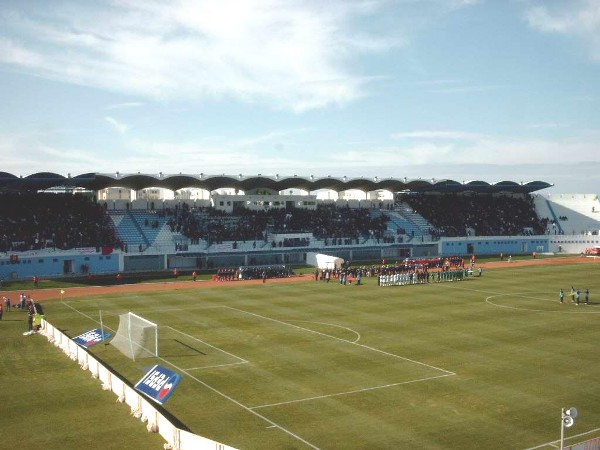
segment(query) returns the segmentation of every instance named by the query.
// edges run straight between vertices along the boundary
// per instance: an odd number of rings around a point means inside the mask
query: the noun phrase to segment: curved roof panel
[[[357,189],[366,192],[383,189],[393,192],[398,192],[407,190],[415,192],[468,192],[491,193],[509,192],[516,193],[528,193],[551,187],[550,183],[539,181],[520,183],[506,180],[491,184],[480,180],[460,182],[454,180],[377,178],[320,177],[278,176],[256,176],[230,175],[180,174],[176,175],[134,174],[113,174],[87,173],[68,178],[56,173],[46,172],[35,173],[23,178],[6,172],[0,172],[0,188],[28,190],[39,190],[59,186],[80,187],[93,190],[98,190],[110,187],[122,187],[137,190],[152,187],[158,187],[175,190],[186,187],[204,189],[210,191],[222,188],[233,188],[237,190],[249,191],[261,188],[278,191],[289,189],[301,189],[308,192],[323,189],[329,189],[339,192],[351,189]]]

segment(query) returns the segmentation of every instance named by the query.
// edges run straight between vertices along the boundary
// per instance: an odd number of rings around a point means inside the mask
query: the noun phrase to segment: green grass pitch
[[[91,350],[131,382],[135,383],[156,362],[183,375],[183,380],[165,408],[193,432],[240,449],[530,449],[560,439],[560,409],[575,406],[580,411],[573,427],[566,430],[569,445],[600,436],[600,264],[581,265],[512,268],[485,271],[483,275],[460,282],[379,288],[375,279],[366,278],[364,286],[316,282],[235,286],[77,299],[44,304],[47,319],[72,337],[98,326],[100,309],[105,327],[117,330],[119,313],[131,311],[159,325],[159,359],[147,358],[132,362],[109,345],[98,344]],[[119,436],[119,448],[162,448],[160,437],[147,434],[140,421],[126,417],[129,412],[76,365],[40,336],[24,337],[25,314],[11,311],[0,325],[0,365],[3,383],[18,387],[3,390],[0,416],[37,424],[35,432],[4,434],[4,443],[22,446],[23,438],[36,445],[63,442],[61,448],[82,448],[88,442],[107,442],[90,448],[112,448],[110,435]],[[572,305],[568,296],[571,286],[590,290],[591,305]],[[41,398],[48,396],[55,400],[41,406],[30,399],[32,390]],[[557,301],[560,287],[568,294],[563,305]],[[98,414],[86,421],[81,414]]]

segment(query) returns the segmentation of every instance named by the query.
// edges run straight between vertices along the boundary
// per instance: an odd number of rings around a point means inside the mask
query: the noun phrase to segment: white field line
[[[447,374],[424,378],[389,384],[354,390],[343,392],[329,394],[287,401],[250,407],[253,410],[257,409],[289,404],[302,402],[333,397],[346,395],[363,392],[408,384],[421,382],[456,375],[451,373],[450,373]]]
[[[451,375],[455,375],[455,373],[438,367],[427,364],[423,362],[404,357],[369,346],[320,332],[306,328],[283,321],[264,316],[258,314],[232,307],[223,305],[222,307],[240,312],[266,320],[281,324],[308,332],[323,336],[342,342],[353,345],[402,360],[427,367]]]
[[[173,367],[198,383],[225,399],[235,404],[255,416],[265,421],[275,428],[307,445],[309,447],[315,450],[321,450],[320,448],[314,445],[297,435],[276,423],[259,413],[246,406],[224,393],[197,378],[183,368],[181,368],[167,360],[161,357],[157,357],[163,362]],[[86,314],[67,304],[64,304],[74,311],[88,318],[97,323],[100,323]]]
[[[242,358],[237,356],[217,347],[210,344],[200,339],[183,332],[180,331],[170,326],[164,326],[164,328],[168,328],[175,332],[179,333],[189,338],[197,341],[220,352],[224,353],[236,359],[242,363],[248,363],[248,361]]]
[[[199,367],[187,369],[185,370],[195,370],[205,368],[211,368],[227,366],[245,364],[249,362],[242,358],[237,356],[217,347],[210,344],[200,339],[183,332],[174,328],[170,326],[159,326],[162,328],[168,328],[175,332],[179,333],[189,338],[197,341],[222,353],[224,353],[240,361],[236,363],[231,363],[218,365]],[[95,319],[81,311],[78,310],[65,302],[61,302],[66,306],[76,312],[97,323],[101,323]],[[112,331],[116,333],[116,331],[106,325],[105,328]],[[109,312],[105,315],[111,315]]]
[[[558,448],[559,444],[560,444],[560,440],[554,440],[556,441],[551,441],[537,446],[526,449],[527,450],[535,450],[550,446]],[[570,436],[564,438],[564,441],[567,441],[600,431],[600,427],[592,430],[575,435]],[[572,445],[576,445],[574,444],[569,444]]]
[[[525,311],[548,313],[573,314],[600,314],[600,311],[592,311],[588,309],[590,305],[580,304],[581,308],[577,311],[569,310],[568,311],[562,310],[550,310],[538,309],[523,307],[518,307],[498,304],[493,302],[492,299],[499,297],[512,296],[516,296],[525,299],[543,301],[551,301],[551,300],[532,297],[524,295],[530,293],[506,293],[504,294],[499,294],[486,297],[485,302],[493,306],[501,308]],[[568,302],[563,304],[565,309],[569,308],[571,307]],[[554,302],[558,304],[558,299]]]
[[[197,306],[176,307],[155,309],[157,308],[146,308],[145,310],[143,306],[135,309],[139,309],[143,312],[156,313],[168,312],[183,311],[187,311],[197,309],[204,309],[202,310],[215,309],[219,308],[222,306],[217,306],[195,305]]]
[[[169,312],[188,311],[198,309],[204,310],[211,309],[221,308],[221,306],[208,306],[202,305],[181,307],[179,308],[175,307],[171,308],[159,308],[159,309],[152,307],[153,308],[145,307],[140,305],[135,307],[136,311],[139,313],[160,313]],[[103,311],[103,316],[119,316],[130,311],[126,310],[115,309],[114,311]]]
[[[78,310],[70,305],[66,302],[62,301],[61,303],[74,311],[79,314],[99,324],[100,322],[97,320],[86,314],[81,311]],[[112,331],[116,331],[108,327],[105,327],[108,329]]]
[[[462,290],[487,294],[493,294],[485,298],[485,302],[493,306],[501,308],[526,311],[550,313],[575,314],[598,314],[600,311],[590,311],[590,307],[597,307],[597,305],[586,305],[582,302],[579,302],[583,309],[579,311],[559,311],[545,310],[510,306],[497,304],[490,300],[496,297],[513,295],[532,300],[542,300],[552,302],[553,300],[531,297],[522,294],[532,294],[530,293],[521,293],[515,292],[508,293],[504,292],[502,293],[491,291],[472,289],[454,286],[447,286],[450,288],[458,290]],[[533,292],[533,294],[540,294],[540,292]],[[564,298],[568,298],[566,294]],[[569,303],[565,301],[565,305]],[[550,293],[549,294],[554,295],[554,293]],[[556,300],[557,304],[558,300]]]
[[[231,366],[246,364],[248,362],[239,362],[235,363],[231,363],[215,365],[205,366],[203,366],[188,368],[183,369],[187,371],[193,370],[197,370],[213,368],[217,368]]]
[[[486,294],[491,294],[498,295],[507,294],[504,292],[496,292],[487,290],[473,289],[462,287],[461,287],[454,285],[448,285],[448,283],[439,283],[435,285],[437,285],[445,287],[456,290],[462,290],[474,292],[478,292]]]
[[[358,342],[361,338],[361,337],[360,333],[359,333],[353,329],[346,327],[334,324],[322,322],[309,321],[303,320],[287,320],[290,322],[298,322],[309,323],[325,325],[342,329],[344,329],[351,332],[357,336],[355,340],[351,342],[354,343]]]
[[[195,377],[184,369],[177,366],[169,361],[159,357],[163,361],[189,377],[208,389],[222,397],[270,424],[271,426],[276,428],[294,438],[298,440],[315,450],[320,450],[319,448],[287,429],[281,426],[259,413],[244,405],[238,401],[201,380]]]

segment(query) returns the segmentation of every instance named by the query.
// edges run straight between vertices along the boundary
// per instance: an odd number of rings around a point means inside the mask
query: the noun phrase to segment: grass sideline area
[[[192,275],[188,273],[176,277],[170,272],[145,272],[143,273],[131,273],[123,274],[121,280],[117,281],[114,274],[95,275],[89,279],[83,276],[46,279],[41,279],[36,287],[32,280],[3,281],[0,290],[21,292],[22,291],[35,291],[39,289],[56,289],[74,287],[101,286],[110,286],[122,284],[133,284],[153,282],[154,283],[180,281],[192,281]],[[197,281],[211,280],[212,274],[207,273],[197,274]]]
[[[162,359],[128,360],[108,344],[91,349],[134,384],[156,362],[183,374],[183,381],[165,407],[193,432],[240,449],[397,449],[529,449],[559,439],[561,408],[575,406],[580,411],[574,427],[565,431],[569,445],[600,436],[600,407],[598,347],[600,340],[600,264],[534,267],[507,267],[459,282],[379,288],[375,279],[364,278],[365,286],[318,282],[221,287],[70,299],[65,302],[45,302],[44,307],[47,319],[72,337],[96,327],[100,309],[106,326],[116,331],[119,314],[129,310],[159,324],[159,346]],[[22,337],[26,325],[24,312],[10,312],[0,324],[0,357],[3,381],[21,386],[2,403],[5,414],[36,425],[31,441],[20,435],[14,438],[15,446],[24,442],[54,448],[80,448],[94,442],[94,448],[110,448],[117,430],[125,435],[118,448],[162,448],[161,438],[147,434],[141,421],[126,416],[130,413],[74,363],[40,336]],[[563,288],[568,295],[571,285],[591,291],[591,305],[558,304],[558,289]],[[77,418],[81,423],[79,432],[70,429]],[[98,420],[89,419],[92,409]]]
[[[81,370],[76,362],[71,361],[62,351],[52,345],[42,335],[22,336],[27,327],[25,312],[14,310],[4,314],[0,326],[0,378],[2,385],[0,405],[0,416],[2,420],[2,449],[70,449],[93,448],[111,449],[134,448],[162,448],[163,440],[160,436],[146,432],[145,424],[130,417],[129,406],[122,404],[116,404],[114,395],[102,390],[99,383]],[[124,447],[126,441],[132,444]]]

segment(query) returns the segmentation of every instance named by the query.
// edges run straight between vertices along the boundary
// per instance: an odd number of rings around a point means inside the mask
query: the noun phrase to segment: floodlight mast
[[[560,445],[560,450],[563,450],[564,436],[564,423],[565,415],[564,408],[561,408],[561,426]]]
[[[561,407],[561,429],[560,446],[560,450],[563,450],[564,446],[564,431],[565,427],[571,427],[574,423],[574,418],[577,417],[578,412],[576,408],[573,407],[565,411],[565,409]]]

